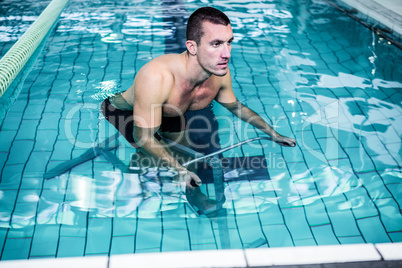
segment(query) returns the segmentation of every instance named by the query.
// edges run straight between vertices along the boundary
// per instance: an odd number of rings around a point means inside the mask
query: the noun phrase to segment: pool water
[[[4,114],[0,127],[0,238],[1,260],[168,251],[204,250],[209,249],[396,242],[402,242],[402,187],[401,160],[402,110],[401,106],[402,76],[401,51],[323,1],[317,0],[277,1],[121,1],[113,0],[91,1],[71,0],[41,51],[29,74],[10,89],[20,91],[18,97]],[[238,99],[269,121],[279,133],[297,139],[296,148],[285,148],[267,141],[253,142],[222,154],[224,177],[218,177],[210,167],[199,169],[203,182],[199,199],[219,207],[218,212],[197,215],[183,191],[167,177],[152,171],[142,175],[122,173],[101,155],[93,158],[52,179],[44,180],[43,175],[56,166],[80,155],[95,144],[114,134],[114,130],[100,113],[100,102],[109,95],[127,89],[131,84],[137,71],[149,60],[163,54],[183,51],[184,25],[190,13],[204,5],[211,5],[224,11],[231,19],[235,37],[230,65],[234,90]],[[193,138],[200,144],[219,143],[216,147],[223,148],[246,139],[264,135],[235,118],[217,103],[201,112],[213,116],[210,132],[201,132],[194,122]],[[46,5],[46,1],[35,1],[35,9],[19,9],[16,2],[6,1],[0,27],[7,27],[7,33],[15,33]],[[136,150],[120,137],[120,146],[111,152],[127,165]],[[2,56],[15,39],[5,33],[1,38]],[[205,152],[216,150],[206,147]]]

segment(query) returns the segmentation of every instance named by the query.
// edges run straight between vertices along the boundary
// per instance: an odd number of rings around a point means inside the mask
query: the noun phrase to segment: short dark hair
[[[203,30],[202,24],[205,20],[214,24],[218,24],[227,26],[230,22],[229,18],[221,11],[215,8],[211,7],[203,7],[198,9],[190,15],[187,24],[186,32],[186,36],[187,40],[192,40],[199,44],[204,33]]]

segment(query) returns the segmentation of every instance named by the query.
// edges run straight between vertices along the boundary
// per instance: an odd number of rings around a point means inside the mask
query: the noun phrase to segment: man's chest
[[[189,90],[184,89],[180,89],[170,98],[169,99],[164,106],[164,113],[170,113],[169,110],[175,109],[183,113],[188,110],[197,110],[202,109],[208,106],[215,98],[219,91],[219,87],[215,84],[205,84],[207,85],[202,85]]]

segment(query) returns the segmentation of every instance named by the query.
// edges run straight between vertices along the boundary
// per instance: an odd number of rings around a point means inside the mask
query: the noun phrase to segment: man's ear
[[[186,43],[187,50],[188,50],[191,55],[195,56],[197,53],[197,45],[195,41],[191,40],[187,40]]]

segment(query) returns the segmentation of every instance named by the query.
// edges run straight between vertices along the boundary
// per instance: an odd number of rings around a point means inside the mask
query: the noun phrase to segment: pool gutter
[[[402,49],[402,8],[399,0],[388,0],[382,2],[378,0],[324,0],[332,6],[339,10],[360,23],[391,43],[400,49]]]
[[[356,9],[360,12],[364,14],[374,20],[382,24],[387,27],[394,32],[399,33],[397,34],[402,35],[402,10],[401,1],[397,0],[389,0],[385,1],[373,0],[338,0]]]

